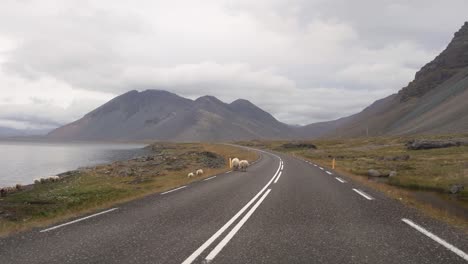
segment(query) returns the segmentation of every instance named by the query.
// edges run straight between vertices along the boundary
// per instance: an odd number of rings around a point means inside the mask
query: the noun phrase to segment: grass
[[[418,191],[429,191],[435,193],[450,205],[468,208],[468,146],[423,150],[408,150],[404,144],[411,139],[437,139],[467,138],[468,135],[440,135],[438,136],[399,137],[381,137],[346,139],[326,139],[306,141],[317,146],[317,149],[293,148],[284,148],[283,145],[289,141],[260,141],[240,142],[240,144],[273,150],[299,156],[317,163],[322,166],[331,167],[332,159],[336,159],[337,171],[373,188],[378,189],[399,200],[428,212],[432,215],[460,226],[468,230],[467,219],[451,215],[449,211],[442,208],[436,208],[430,203],[417,198]],[[369,169],[375,169],[385,173],[393,170],[397,171],[397,176],[390,178],[379,178],[377,182],[369,179],[367,173]],[[449,195],[449,187],[454,184],[464,184],[465,190],[455,196]],[[391,157],[409,155],[410,159],[393,161]]]
[[[77,172],[59,181],[42,184],[37,184],[30,188],[9,195],[0,199],[0,235],[6,235],[14,232],[26,230],[35,227],[40,227],[100,209],[105,208],[124,202],[143,197],[150,194],[161,192],[229,170],[228,165],[228,157],[238,157],[252,161],[258,158],[255,152],[231,146],[218,144],[186,143],[181,144],[169,143],[159,143],[152,146],[151,156],[156,158],[149,160],[136,160],[117,162],[110,164],[98,166]],[[201,177],[187,178],[188,172],[194,171],[200,167],[205,171]]]

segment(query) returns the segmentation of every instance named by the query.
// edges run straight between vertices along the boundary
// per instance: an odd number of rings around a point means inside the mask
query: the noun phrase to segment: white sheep
[[[193,172],[189,172],[191,173],[188,173],[188,178],[194,177],[194,173]]]
[[[239,163],[239,169],[242,171],[246,171],[247,167],[249,166],[249,162],[246,160],[241,160]]]
[[[240,161],[238,158],[234,158],[235,159],[232,159],[231,163],[232,167],[232,171],[233,169],[234,171],[239,169],[239,165]]]
[[[48,182],[48,178],[44,177],[41,177],[40,179],[40,183],[47,183]]]
[[[203,175],[204,171],[202,169],[198,169],[196,172],[197,177],[198,176]]]
[[[34,184],[40,184],[41,182],[41,178],[38,178],[34,179]]]

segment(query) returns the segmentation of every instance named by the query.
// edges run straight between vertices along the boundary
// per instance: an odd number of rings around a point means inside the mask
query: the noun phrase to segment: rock
[[[224,158],[224,157],[212,152],[206,151],[202,152],[197,153],[197,156],[198,162],[202,163],[203,168],[204,167],[213,168],[219,168],[225,166],[226,162]]]
[[[382,174],[378,171],[373,169],[369,169],[371,170],[368,170],[368,176],[373,177],[380,177],[381,175]]]
[[[121,176],[125,177],[128,176],[133,176],[134,174],[133,170],[130,168],[123,168],[118,171],[118,175]]]
[[[397,176],[397,172],[395,171],[390,171],[388,175],[389,177],[393,177]]]
[[[400,155],[396,156],[383,156],[378,158],[378,160],[389,161],[406,161],[410,159],[410,155]]]
[[[303,142],[290,142],[282,145],[283,148],[300,148],[313,149],[317,149],[317,148],[314,144]]]
[[[451,194],[456,194],[464,190],[464,185],[460,184],[453,184],[455,185],[451,185],[449,190]]]
[[[409,150],[421,150],[425,149],[444,148],[453,147],[465,145],[468,145],[468,141],[462,140],[441,140],[437,141],[425,140],[412,140],[408,142],[407,141],[406,145]]]

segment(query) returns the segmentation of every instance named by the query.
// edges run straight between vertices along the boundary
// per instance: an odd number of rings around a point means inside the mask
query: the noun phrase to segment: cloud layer
[[[464,21],[468,4],[465,0],[429,1],[315,0],[270,0],[142,1],[65,1],[58,0],[23,1],[5,0],[0,11],[0,125],[18,128],[50,128],[75,120],[114,96],[132,89],[164,89],[191,98],[209,94],[229,102],[238,98],[248,99],[271,113],[281,121],[293,124],[302,124],[333,119],[355,113],[374,101],[397,91],[411,80],[418,69],[441,51]]]

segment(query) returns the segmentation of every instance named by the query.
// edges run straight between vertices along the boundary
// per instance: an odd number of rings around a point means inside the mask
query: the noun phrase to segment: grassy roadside
[[[38,184],[0,199],[0,237],[11,233],[47,225],[80,215],[128,201],[143,197],[150,194],[161,192],[229,170],[228,163],[229,157],[237,157],[251,161],[259,158],[255,152],[231,146],[219,144],[189,143],[157,143],[147,147],[152,151],[147,156],[127,161],[116,162],[67,173],[60,181]],[[188,172],[193,172],[200,168],[204,170],[204,175],[192,178],[187,178]]]
[[[332,157],[336,159],[336,171],[360,183],[385,193],[389,196],[402,202],[407,205],[418,208],[425,213],[468,231],[468,223],[466,213],[468,209],[468,146],[453,147],[449,148],[421,150],[408,150],[404,144],[411,139],[434,139],[467,138],[468,135],[444,135],[442,136],[397,137],[383,137],[348,139],[316,140],[302,142],[314,144],[318,149],[311,149],[304,147],[285,147],[286,141],[259,141],[241,142],[240,144],[255,147],[269,149],[301,157],[312,161],[323,166],[331,168]],[[385,174],[391,171],[396,171],[398,176],[390,177],[369,178],[367,174],[369,169],[376,169]],[[449,193],[449,187],[454,184],[463,184],[466,189],[455,195]]]

